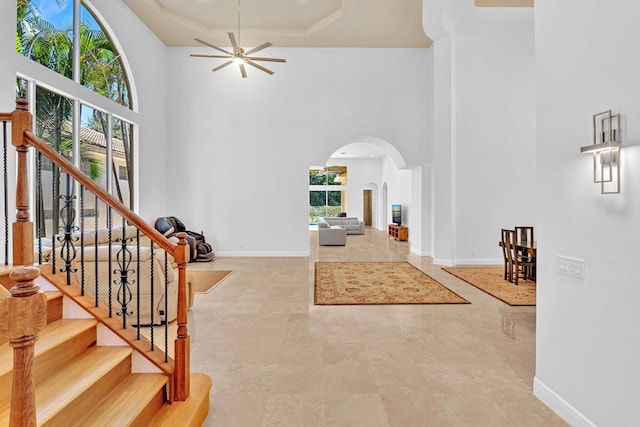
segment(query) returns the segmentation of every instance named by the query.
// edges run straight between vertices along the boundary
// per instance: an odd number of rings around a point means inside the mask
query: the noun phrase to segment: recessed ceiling
[[[422,0],[241,0],[240,27],[240,44],[244,46],[256,46],[268,40],[278,47],[370,47],[425,48],[431,46],[431,40],[425,35],[422,24]],[[215,45],[229,46],[227,32],[237,32],[237,0],[122,0],[167,46],[202,46],[193,40],[197,37]]]

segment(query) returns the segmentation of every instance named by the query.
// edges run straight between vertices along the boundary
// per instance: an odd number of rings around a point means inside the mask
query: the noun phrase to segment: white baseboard
[[[308,252],[262,252],[240,251],[241,252],[233,251],[215,251],[216,257],[307,257],[311,254],[307,251]]]
[[[421,256],[427,256],[431,257],[433,255],[431,251],[421,251],[413,247],[411,247],[410,251],[415,254]]]
[[[546,405],[572,426],[597,427],[595,423],[592,422],[564,399],[536,377],[533,383],[533,394]]]
[[[450,259],[433,258],[433,264],[450,267],[454,265],[453,261]]]
[[[455,265],[487,265],[494,266],[492,265],[499,266],[504,265],[504,261],[501,259],[494,259],[486,258],[488,259],[472,258],[467,259],[455,259]]]

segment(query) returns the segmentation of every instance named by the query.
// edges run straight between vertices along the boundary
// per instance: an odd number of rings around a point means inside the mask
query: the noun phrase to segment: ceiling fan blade
[[[212,69],[213,72],[220,70],[220,69],[229,65],[233,63],[233,60],[230,60]]]
[[[245,55],[249,55],[253,53],[257,52],[273,45],[272,44],[271,42],[266,42],[262,44],[249,50],[250,51],[245,52]]]
[[[232,58],[232,56],[230,55],[226,55],[224,56],[220,55],[216,55],[198,54],[190,54],[191,57],[195,57],[214,58]]]
[[[286,59],[275,58],[257,57],[247,57],[245,58],[254,61],[263,61],[278,62],[282,62],[282,63],[286,62]]]
[[[222,52],[228,55],[234,56],[233,55],[233,53],[227,51],[209,43],[197,38],[194,39],[194,40],[200,43],[210,47],[214,49]]]
[[[228,32],[228,35],[232,46],[235,53],[238,49],[238,45],[236,41],[235,36],[233,32]]]
[[[247,75],[246,70],[243,63],[242,62],[239,66],[241,73],[243,78],[247,78]]]
[[[247,59],[246,62],[248,64],[265,72],[272,75],[274,72],[262,66]]]

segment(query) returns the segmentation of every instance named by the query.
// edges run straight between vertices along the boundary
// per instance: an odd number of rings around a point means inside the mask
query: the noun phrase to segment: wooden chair
[[[504,245],[507,250],[507,257],[509,262],[511,274],[510,275],[509,281],[514,282],[517,286],[519,278],[528,279],[528,272],[532,270],[535,266],[535,259],[524,258],[519,255],[516,245],[516,232],[513,230],[505,230],[505,238]]]
[[[511,262],[507,252],[507,248],[506,241],[508,238],[507,232],[512,230],[505,229],[501,229],[501,245],[503,253],[504,267],[504,280],[508,280],[511,281]]]
[[[523,243],[534,242],[534,227],[530,226],[516,226],[515,229],[516,235],[515,239],[517,243]],[[518,254],[521,258],[527,261],[534,261],[534,266],[530,268],[527,268],[527,278],[534,280],[535,278],[535,258],[529,253],[521,248],[520,247]]]

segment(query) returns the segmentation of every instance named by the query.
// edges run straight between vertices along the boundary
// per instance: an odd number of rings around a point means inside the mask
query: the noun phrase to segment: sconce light
[[[620,114],[612,115],[612,110],[593,115],[593,144],[588,146],[581,147],[581,153],[593,153],[594,179],[594,183],[601,183],[601,194],[616,194],[620,193],[620,172],[619,153],[621,146],[619,139],[620,133]]]

